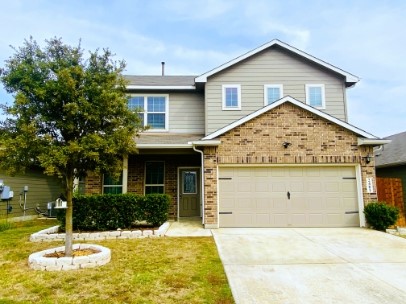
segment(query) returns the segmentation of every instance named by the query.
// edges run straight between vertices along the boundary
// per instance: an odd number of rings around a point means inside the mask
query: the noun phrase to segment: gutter
[[[358,146],[378,146],[390,143],[391,141],[392,140],[378,139],[360,138],[358,138]]]
[[[221,141],[219,140],[200,140],[196,141],[188,142],[188,144],[192,144],[194,146],[217,146],[221,144]]]
[[[386,164],[375,165],[376,168],[386,168],[393,167],[402,166],[406,165],[406,161],[399,161],[401,162],[391,163],[384,163]],[[375,156],[375,160],[376,158],[378,156]]]
[[[156,148],[163,149],[189,149],[194,147],[195,146],[217,146],[221,144],[221,141],[217,140],[200,140],[196,141],[192,141],[185,144],[137,144],[137,148],[140,149],[158,149]]]
[[[156,148],[163,149],[188,149],[192,148],[192,144],[188,143],[189,144],[137,144],[137,149],[158,149]]]
[[[159,86],[149,85],[151,86],[145,85],[127,85],[126,88],[128,90],[141,90],[139,89],[146,90],[194,90],[197,88],[193,85],[188,85],[178,86],[174,85],[170,86]]]

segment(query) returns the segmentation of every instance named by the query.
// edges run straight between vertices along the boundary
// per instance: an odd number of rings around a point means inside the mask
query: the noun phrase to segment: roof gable
[[[347,86],[351,86],[361,80],[356,76],[334,66],[311,55],[278,40],[275,39],[263,45],[240,56],[226,63],[199,76],[195,78],[196,83],[202,82],[203,83],[207,82],[208,77],[220,72],[248,58],[273,46],[278,46],[294,53],[313,62],[338,74],[342,75],[345,79]]]
[[[277,101],[262,108],[238,120],[206,136],[201,140],[210,140],[216,138],[221,135],[241,125],[250,120],[259,116],[264,113],[269,111],[287,102],[288,102],[312,113],[331,122],[340,126],[348,130],[353,132],[362,137],[373,139],[378,139],[377,137],[358,128],[321,111],[294,98],[290,96],[285,96]]]

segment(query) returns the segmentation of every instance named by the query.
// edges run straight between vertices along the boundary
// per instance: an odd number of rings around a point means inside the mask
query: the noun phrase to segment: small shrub
[[[399,214],[399,209],[396,207],[388,205],[384,202],[371,202],[365,207],[364,212],[366,220],[371,227],[377,230],[384,231],[390,226],[395,224],[398,218]]]
[[[167,220],[167,216],[169,207],[170,198],[168,195],[156,194],[147,194],[144,199],[144,203],[145,221],[154,225],[154,226],[158,226],[162,224]]]

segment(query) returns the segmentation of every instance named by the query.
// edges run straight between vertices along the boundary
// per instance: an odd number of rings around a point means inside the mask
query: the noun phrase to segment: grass
[[[14,227],[14,224],[6,220],[1,220],[0,218],[0,232],[1,232],[5,231]]]
[[[47,272],[31,270],[28,266],[28,256],[34,252],[63,245],[61,242],[43,243],[29,243],[29,234],[56,224],[52,221],[37,221],[14,223],[12,227],[0,233],[0,303],[187,303],[219,303],[223,304],[234,303],[221,262],[212,238],[170,238],[166,237],[128,240],[120,240],[92,241],[92,242],[112,249],[112,259],[110,263],[98,268],[59,272]]]

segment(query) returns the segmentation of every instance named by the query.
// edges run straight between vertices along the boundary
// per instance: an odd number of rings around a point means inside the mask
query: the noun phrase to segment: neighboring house
[[[107,177],[88,176],[86,180],[86,193],[167,193],[173,197],[169,217],[176,219],[180,217],[201,216],[204,228],[233,227],[341,227],[366,225],[363,210],[365,204],[376,199],[373,147],[388,143],[348,123],[346,90],[358,82],[359,78],[278,40],[273,40],[204,74],[197,76],[128,76],[129,108],[138,109],[143,122],[151,128],[136,138],[139,153],[125,157],[122,178],[118,184]]]
[[[24,199],[25,201],[25,215],[37,215],[35,208],[38,204],[39,209],[48,214],[47,205],[48,202],[55,201],[64,190],[60,179],[50,176],[45,175],[40,169],[30,169],[24,174],[20,174],[13,176],[8,175],[0,171],[0,180],[3,180],[4,184],[10,187],[10,188],[14,193],[14,197],[8,202],[12,209],[7,215],[7,201],[0,201],[0,218],[8,216],[9,217],[18,217],[24,215]],[[29,191],[24,192],[24,188]]]
[[[391,142],[385,145],[381,148],[375,150],[376,168],[376,173],[377,177],[381,177],[400,178],[402,182],[403,195],[403,199],[406,200],[406,131],[401,133],[397,134],[386,137],[387,140],[391,140]]]

